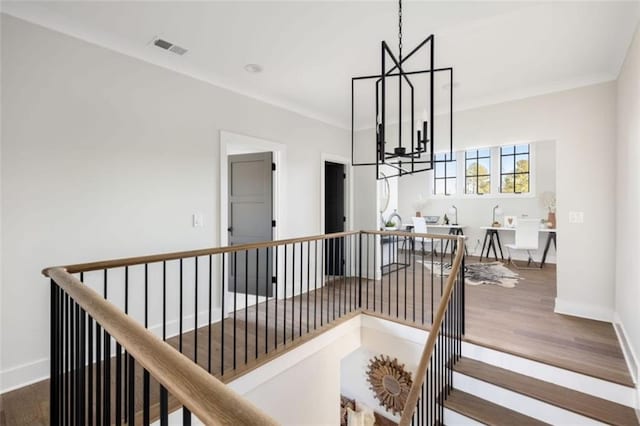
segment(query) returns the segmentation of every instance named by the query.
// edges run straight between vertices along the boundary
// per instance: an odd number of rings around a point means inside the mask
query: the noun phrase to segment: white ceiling
[[[396,1],[354,2],[341,1],[257,2],[78,2],[62,1],[30,2],[2,2],[2,11],[27,20],[210,82],[345,128],[350,126],[350,85],[352,76],[380,73],[380,40],[385,40],[397,50],[397,5]],[[456,2],[404,1],[404,52],[433,32],[436,37],[436,66],[454,66],[458,86],[455,90],[455,110],[616,79],[640,17],[640,1],[574,2]],[[155,47],[149,42],[157,35],[190,50],[182,57]],[[259,74],[249,74],[242,69],[246,63],[259,63],[265,70]]]

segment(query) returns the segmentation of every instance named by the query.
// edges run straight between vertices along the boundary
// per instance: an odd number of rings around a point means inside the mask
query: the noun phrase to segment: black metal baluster
[[[101,325],[96,321],[96,331],[95,335],[96,349],[96,365],[95,372],[96,370],[95,391],[95,421],[97,425],[101,424],[102,416],[102,367],[102,344],[103,338]]]
[[[389,242],[388,247],[389,261],[388,282],[388,297],[387,301],[388,307],[388,315],[391,316],[391,281],[393,273],[391,269],[393,257],[392,258],[393,236],[391,235],[387,237]]]
[[[347,313],[348,306],[350,310],[351,298],[351,245],[351,241],[350,236],[345,236],[347,237],[343,237],[344,247],[343,262],[344,260],[343,280],[344,294],[344,298],[343,313]]]
[[[115,389],[116,393],[115,408],[115,421],[117,426],[122,425],[122,358],[121,356],[122,352],[122,348],[119,342],[116,339],[116,349],[115,353],[116,363],[116,378]]]
[[[124,372],[124,379],[122,384],[124,389],[124,393],[123,416],[125,422],[129,421],[127,420],[128,409],[128,389],[127,384],[128,372],[127,353],[126,348],[121,356],[123,356]],[[125,314],[128,314],[129,296],[129,283],[128,276],[129,278],[128,269],[128,265],[125,268]]]
[[[431,306],[431,324],[433,324],[434,318],[434,245],[434,241],[432,237],[431,242],[431,261],[430,274],[430,278],[431,300],[430,298]],[[424,283],[424,266],[422,269],[423,281]],[[423,325],[424,323],[424,313],[423,311],[422,320]],[[424,264],[424,251],[422,256],[422,260]],[[442,242],[441,245],[442,248]],[[424,306],[424,301],[423,304]]]
[[[129,374],[128,379],[128,389],[129,387],[128,396],[128,426],[135,426],[135,360],[129,353],[128,357],[129,365],[128,370]]]
[[[104,335],[104,389],[103,396],[104,400],[103,407],[104,407],[103,412],[104,419],[103,424],[107,425],[111,425],[111,337],[105,330]]]
[[[198,312],[199,308],[198,301],[198,294],[199,290],[198,281],[198,275],[199,271],[198,264],[198,258],[196,255],[194,258],[194,293],[195,291],[194,298],[194,350],[193,359],[195,364],[198,365]]]
[[[244,287],[245,301],[244,309],[245,313],[244,330],[244,363],[247,364],[248,360],[248,312],[249,308],[248,303],[248,295],[249,291],[248,287],[249,283],[248,282],[249,276],[248,272],[249,258],[249,251],[245,249],[245,256],[244,260],[245,270],[245,283]]]
[[[80,307],[80,379],[80,387],[79,385],[80,392],[79,396],[80,412],[79,420],[81,424],[87,424],[86,415],[86,397],[88,394],[87,390],[86,373],[87,348],[86,339],[86,314],[84,310]]]
[[[58,371],[57,388],[58,395],[57,414],[58,424],[63,424],[64,420],[63,416],[64,412],[64,406],[65,402],[64,395],[64,334],[64,292],[60,287],[56,285],[57,293],[58,314],[57,331],[57,350],[58,354],[57,359],[57,373]]]
[[[87,423],[89,426],[93,425],[94,407],[93,396],[94,398],[94,376],[93,378],[94,371],[93,367],[94,363],[94,337],[93,333],[94,323],[92,316],[88,315],[88,362],[87,366],[88,372],[87,376],[88,380],[87,407]]]
[[[168,426],[168,393],[164,386],[160,385],[160,422],[161,426]],[[163,317],[162,326],[162,339],[166,342],[166,274],[166,261],[163,261],[163,278],[162,301],[162,319]]]
[[[399,251],[399,238],[396,234],[395,236],[391,237],[395,239],[396,273],[396,278],[395,282],[396,286],[395,292],[396,296],[396,318],[399,318],[399,296],[400,278]]]
[[[369,272],[370,264],[370,260],[369,239],[369,235],[365,233],[366,251],[366,308],[368,311],[369,307],[369,289],[370,279],[369,281],[370,276]],[[362,232],[361,235],[361,254],[362,252]],[[362,260],[360,263],[361,263],[362,266]]]
[[[412,274],[413,278],[412,283],[413,286],[412,299],[413,312],[412,319],[415,324],[416,320],[416,267],[415,244],[414,240],[413,245],[411,252]],[[421,291],[423,299],[421,306],[421,311],[424,311],[424,284]],[[424,269],[424,265],[422,265],[422,269]]]
[[[286,334],[287,312],[287,306],[286,302],[287,290],[287,265],[288,261],[287,254],[287,249],[288,245],[285,244],[284,247],[284,289],[283,310],[283,345],[286,345]]]
[[[374,262],[373,273],[374,277],[373,278],[373,311],[376,312],[376,299],[377,269],[377,243],[376,241],[377,237],[374,233],[374,235],[372,235],[373,241],[373,258]],[[382,255],[382,250],[381,253]]]
[[[304,258],[303,247],[304,243],[302,241],[300,244],[300,286],[299,299],[300,297],[299,304],[299,336],[302,337],[302,319],[303,297],[303,256]]]
[[[237,341],[237,251],[233,251],[233,266],[234,288],[234,295],[233,308],[234,312],[233,323],[233,371],[237,370],[236,369]]]
[[[273,284],[269,275],[269,270],[271,270],[269,260],[269,253],[271,253],[272,247],[265,247],[265,254],[266,260],[264,264],[265,265],[264,272],[264,282],[265,290],[264,295],[265,299],[264,308],[264,352],[265,354],[269,352],[269,294],[271,294],[270,287],[273,291]]]
[[[342,238],[337,238],[338,246],[338,260],[337,269],[338,267],[337,276],[337,280],[334,279],[334,285],[339,285],[336,283],[340,283],[338,289],[338,317],[342,317],[342,290],[344,286],[343,277],[344,277],[343,272],[343,255],[342,248],[343,242]]]
[[[403,269],[404,271],[404,320],[408,319],[407,318],[407,272],[408,268],[407,259],[407,250],[406,252],[407,244],[407,238],[403,236],[403,246],[405,247],[404,254],[404,263],[405,265]]]
[[[259,358],[258,357],[258,339],[259,309],[258,292],[259,294],[259,247],[256,251],[256,278],[255,283],[256,287],[255,302],[255,359]]]
[[[307,324],[306,330],[308,334],[309,330],[310,324],[309,318],[310,308],[309,296],[310,298],[309,290],[310,292],[310,243],[311,242],[307,241],[307,295],[306,316]]]
[[[57,328],[58,302],[57,291],[55,282],[51,278],[50,283],[50,346],[50,384],[49,395],[50,399],[49,416],[51,423],[54,423],[55,419],[58,419],[58,399],[59,395],[57,391],[58,381],[57,361],[58,351]]]
[[[181,257],[179,260],[179,352],[182,353],[183,351],[183,260]]]
[[[71,299],[72,305],[71,336],[71,382],[72,398],[71,403],[72,411],[71,424],[74,425],[78,424],[79,420],[79,404],[77,403],[79,390],[79,386],[78,382],[79,378],[78,370],[79,364],[78,357],[79,359],[79,337],[79,324],[78,305],[74,299]]]
[[[278,290],[279,292],[278,286],[279,276],[278,278],[279,256],[279,245],[274,248],[275,252],[275,272],[273,275],[275,278],[275,285],[276,287],[274,296],[275,306],[275,314],[274,337],[274,348],[277,348],[278,342],[278,296],[279,298]],[[286,306],[285,309],[286,312]]]
[[[362,258],[363,250],[363,239],[362,232],[360,232],[358,237],[359,241],[358,246],[358,264],[359,270],[358,275],[359,279],[358,286],[358,308],[362,308],[362,283],[363,275],[362,270],[363,262]],[[367,302],[368,300],[368,293],[367,295]]]
[[[212,369],[212,310],[212,272],[212,255],[209,255],[209,259],[208,282],[208,339],[207,362],[207,370],[211,375]],[[221,323],[223,319],[221,316]],[[223,291],[223,289],[220,290]]]
[[[268,309],[270,300],[269,296],[271,292],[273,283],[269,271],[273,268],[270,268],[270,253],[272,249],[270,246],[265,249],[266,262],[265,260],[265,354],[269,353],[268,352]],[[276,300],[277,303],[277,297]]]
[[[292,302],[291,307],[292,305],[291,324],[292,329],[291,332],[291,339],[293,343],[295,335],[295,263],[296,265],[295,258],[295,250],[297,244],[293,243],[292,248],[292,271],[291,275],[292,279]]]
[[[324,292],[326,271],[325,270],[325,258],[326,254],[325,247],[325,239],[322,239],[321,242],[321,279],[320,286],[321,284],[320,290],[321,294],[320,301],[320,324],[322,328],[324,321]],[[327,303],[328,306],[328,300]]]
[[[150,376],[148,371],[145,368],[143,371],[143,423],[145,426],[149,425],[150,421],[150,415],[149,411],[150,407]],[[144,314],[144,320],[145,328],[148,329],[148,265],[149,264],[145,263],[144,268],[144,299],[145,303]]]
[[[336,300],[335,301],[336,273],[336,239],[332,237],[331,241],[332,247],[330,254],[330,269],[333,273],[331,274],[332,280],[331,285],[332,283],[332,311],[331,309],[332,315],[332,319],[335,320]]]
[[[317,288],[318,266],[318,240],[315,240],[314,243],[314,326],[313,324],[314,331],[317,327]]]
[[[226,296],[225,277],[225,253],[222,253],[221,268],[221,283],[222,281],[221,290],[221,320],[220,349],[220,373],[222,377],[224,374],[224,353],[225,321],[225,302]]]
[[[71,416],[69,410],[71,402],[69,380],[70,373],[69,372],[69,358],[70,354],[69,333],[70,324],[69,301],[69,296],[65,291],[64,296],[64,342],[63,344],[65,348],[64,363],[64,403],[63,412],[64,410],[63,418],[67,426]]]

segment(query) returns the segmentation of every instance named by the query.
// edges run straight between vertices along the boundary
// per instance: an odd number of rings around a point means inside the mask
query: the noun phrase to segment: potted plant
[[[555,193],[548,191],[542,194],[540,198],[541,203],[547,211],[547,226],[552,229],[556,229],[556,198]]]

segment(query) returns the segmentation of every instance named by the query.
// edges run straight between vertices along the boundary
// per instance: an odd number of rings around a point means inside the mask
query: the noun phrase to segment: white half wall
[[[349,132],[259,101],[3,14],[2,25],[2,123],[1,174],[2,208],[2,271],[0,392],[45,378],[49,371],[44,366],[49,354],[49,287],[39,271],[47,266],[216,246],[219,242],[220,200],[219,194],[220,130],[225,130],[279,143],[286,147],[287,176],[294,177],[282,182],[282,191],[289,194],[284,210],[288,219],[278,231],[282,238],[320,233],[320,153],[349,157]],[[203,227],[192,228],[191,214],[201,211],[204,221]]]
[[[617,330],[622,340],[622,345],[636,383],[640,382],[639,368],[640,344],[640,321],[637,316],[640,303],[640,165],[640,29],[637,29],[617,82],[617,138],[616,161],[616,226],[615,303]],[[640,407],[640,390],[638,396],[638,407]]]

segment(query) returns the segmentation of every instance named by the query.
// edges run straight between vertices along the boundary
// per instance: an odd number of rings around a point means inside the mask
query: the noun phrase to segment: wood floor
[[[547,264],[543,270],[518,270],[521,279],[515,288],[504,288],[492,285],[466,286],[467,318],[466,340],[626,385],[632,385],[612,324],[554,314],[553,309],[556,292],[554,265]],[[357,298],[357,279],[340,282],[292,299],[268,302],[238,312],[224,321],[200,328],[197,333],[198,363],[226,382],[323,331],[313,331],[326,323],[327,317],[332,320],[356,308]],[[420,326],[428,327],[432,312],[439,299],[440,277],[433,277],[436,283],[432,297],[430,284],[422,291],[421,281],[430,282],[431,273],[418,262],[408,267],[384,276],[382,281],[365,281],[362,302],[363,306],[376,311],[409,321],[417,321]],[[48,382],[44,381],[3,395],[0,399],[0,425],[48,424]],[[184,353],[193,359],[195,343],[195,332],[183,334],[182,348]],[[211,358],[207,357],[209,350],[209,332],[212,336]],[[178,336],[168,342],[175,347],[179,346]],[[224,324],[224,354],[220,343]],[[477,259],[467,257],[467,264]],[[256,313],[258,320],[258,332],[256,333]],[[226,374],[220,375],[223,366]],[[265,327],[268,318],[269,328]]]

